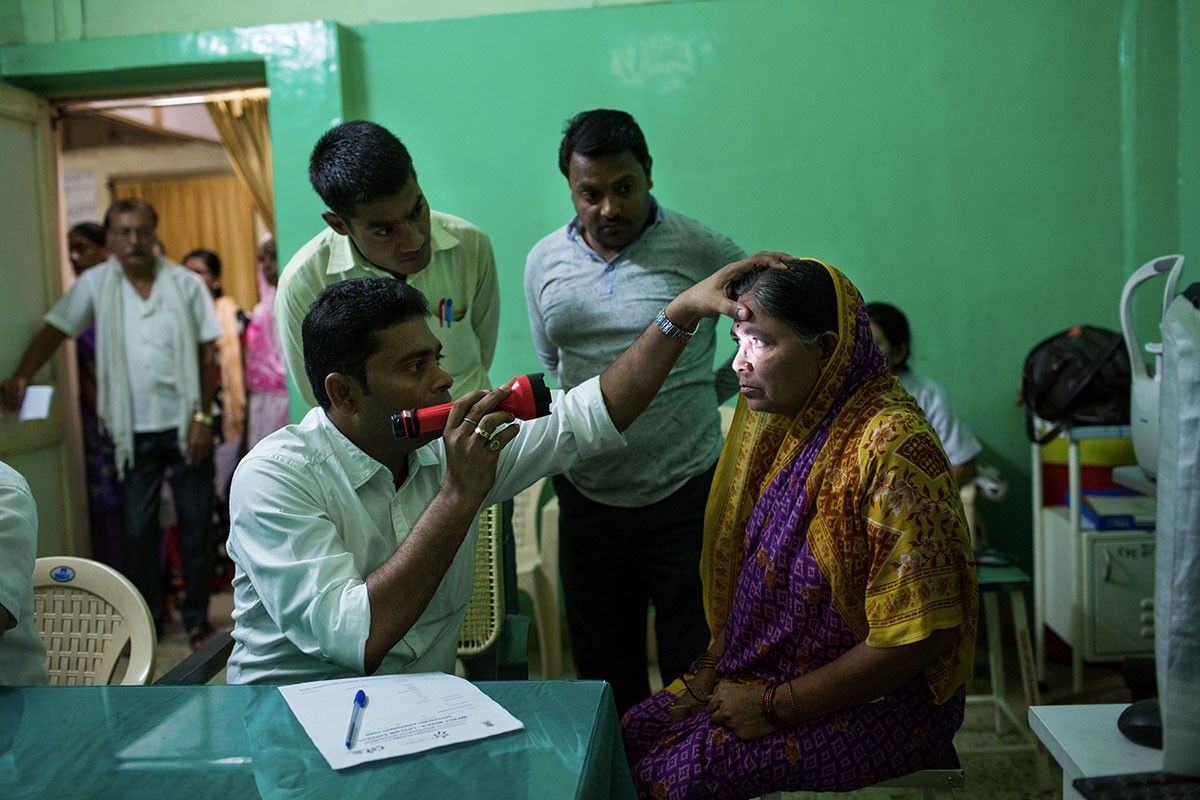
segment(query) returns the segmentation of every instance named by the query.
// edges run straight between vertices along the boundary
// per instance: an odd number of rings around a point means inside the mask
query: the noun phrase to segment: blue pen
[[[352,711],[346,736],[345,746],[348,749],[352,748],[356,732],[361,718],[362,710],[366,703],[367,698],[364,691],[359,689],[354,697]]]

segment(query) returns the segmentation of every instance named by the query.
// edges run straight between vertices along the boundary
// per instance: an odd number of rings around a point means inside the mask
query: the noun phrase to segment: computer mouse
[[[1157,698],[1135,701],[1118,716],[1117,727],[1124,736],[1135,743],[1144,746],[1159,749],[1163,749],[1163,734],[1159,703]]]

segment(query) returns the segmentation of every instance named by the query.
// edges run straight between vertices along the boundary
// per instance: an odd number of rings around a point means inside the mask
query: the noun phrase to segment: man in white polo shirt
[[[443,348],[443,366],[454,379],[453,396],[491,387],[487,372],[495,351],[499,325],[500,299],[491,242],[479,228],[463,219],[431,209],[418,180],[409,151],[394,134],[376,123],[359,120],[336,125],[318,140],[309,159],[310,182],[329,209],[321,215],[327,226],[291,258],[279,277],[275,308],[278,330],[288,373],[310,407],[318,403],[306,378],[301,333],[302,322],[312,302],[327,285],[358,277],[394,278],[418,288],[431,304],[430,326]]]

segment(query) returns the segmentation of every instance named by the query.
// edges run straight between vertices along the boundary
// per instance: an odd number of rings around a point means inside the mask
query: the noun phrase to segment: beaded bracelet
[[[764,691],[761,700],[761,710],[764,716],[771,725],[779,729],[786,727],[785,723],[776,714],[773,707],[775,691],[779,685],[769,685]]]
[[[787,681],[785,684],[787,688],[789,700],[789,707],[791,711],[791,716],[793,720],[797,720],[799,716],[796,706],[791,681]]]

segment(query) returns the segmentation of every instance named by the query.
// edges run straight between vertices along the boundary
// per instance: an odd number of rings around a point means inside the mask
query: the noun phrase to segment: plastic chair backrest
[[[726,405],[717,407],[720,415],[722,436],[727,438],[732,423],[735,411],[735,407]]]
[[[960,498],[962,502],[966,521],[968,525],[972,549],[977,551],[982,548],[978,535],[978,524],[976,502],[978,490],[974,483],[972,483],[960,488]]]
[[[147,685],[153,677],[157,650],[157,639],[152,615],[143,597],[130,581],[110,566],[86,558],[57,556],[37,558],[33,575],[34,617],[47,652],[47,668],[52,685],[106,685],[112,682],[120,658],[127,644],[131,650],[121,685]]]
[[[474,585],[460,634],[457,654],[461,659],[478,655],[492,647],[499,639],[504,616],[503,571],[502,567],[503,551],[502,511],[500,505],[494,505],[482,510],[478,523],[478,539],[475,556]]]
[[[547,478],[540,478],[531,486],[516,495],[513,499],[512,523],[514,537],[516,564],[518,574],[534,568],[541,562],[541,547],[538,528],[541,499]]]

